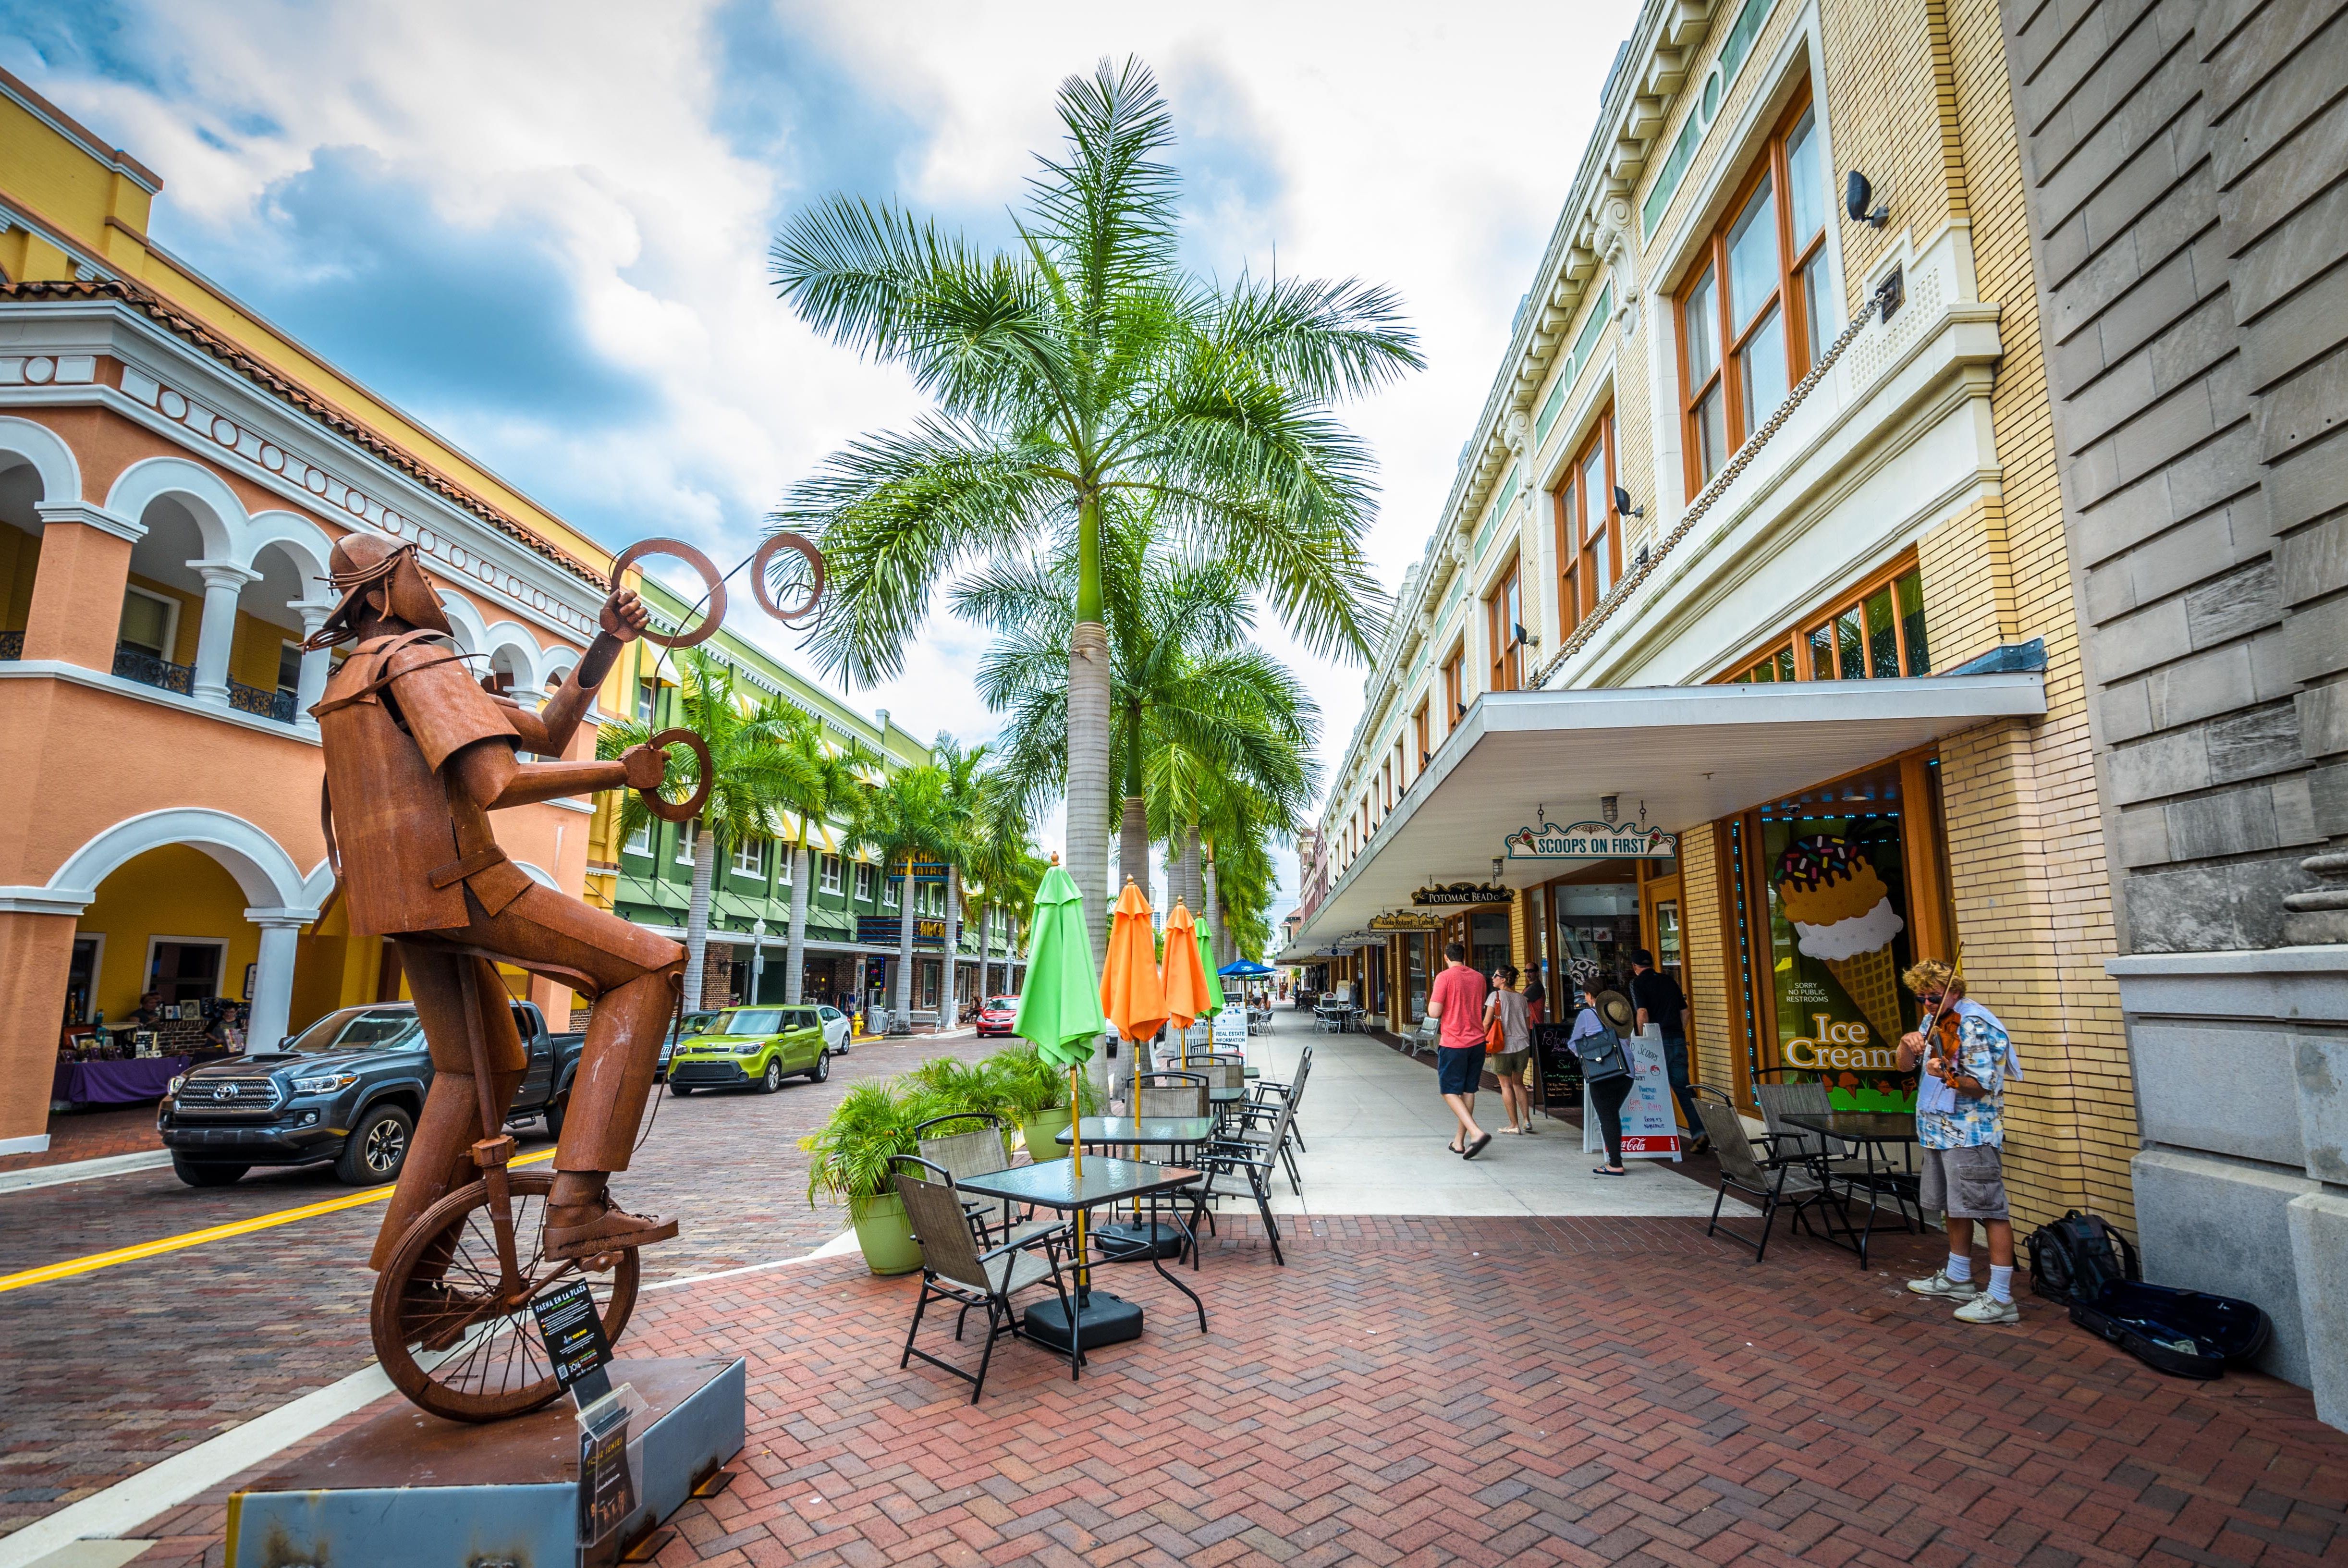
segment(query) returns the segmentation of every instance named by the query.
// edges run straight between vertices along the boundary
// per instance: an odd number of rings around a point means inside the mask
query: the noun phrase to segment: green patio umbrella
[[[1034,1043],[1044,1059],[1070,1072],[1071,1127],[1081,1131],[1081,1075],[1106,1027],[1098,976],[1093,964],[1081,891],[1056,857],[1038,887],[1032,919],[1028,970],[1014,1026],[1014,1034]],[[1080,1291],[1089,1284],[1084,1263],[1084,1212],[1077,1211],[1076,1249]],[[1082,1141],[1072,1138],[1075,1177],[1082,1182]]]
[[[1202,969],[1206,979],[1208,1006],[1202,1010],[1201,1016],[1212,1018],[1226,1006],[1226,999],[1213,959],[1210,933],[1204,923],[1198,925],[1197,935]]]

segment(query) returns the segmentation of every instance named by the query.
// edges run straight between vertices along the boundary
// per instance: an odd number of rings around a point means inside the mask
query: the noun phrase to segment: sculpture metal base
[[[479,1427],[445,1421],[400,1402],[382,1416],[309,1452],[228,1500],[226,1568],[266,1568],[287,1563],[332,1563],[336,1568],[411,1568],[415,1563],[502,1562],[601,1567],[649,1533],[743,1447],[746,1427],[746,1363],[737,1357],[616,1359],[607,1368],[613,1385],[630,1384],[645,1403],[631,1424],[626,1449],[634,1506],[618,1524],[585,1541],[577,1409],[568,1396],[529,1416]]]
[[[1139,1305],[1095,1287],[1076,1305],[1079,1347],[1087,1351],[1140,1337],[1143,1329],[1143,1311]],[[1027,1336],[1065,1354],[1068,1348],[1070,1330],[1066,1313],[1057,1299],[1038,1302],[1026,1309],[1024,1325]]]

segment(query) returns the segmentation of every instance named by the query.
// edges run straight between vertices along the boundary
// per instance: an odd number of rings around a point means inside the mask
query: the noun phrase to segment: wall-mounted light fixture
[[[1625,488],[1618,484],[1612,489],[1617,514],[1643,519],[1644,515],[1644,507],[1632,507],[1631,495]]]
[[[1529,633],[1520,623],[1513,624],[1512,629],[1517,644],[1539,647],[1539,637]]]
[[[1866,222],[1878,229],[1885,228],[1890,215],[1889,203],[1874,203],[1873,188],[1865,175],[1854,169],[1849,172],[1846,190],[1846,209],[1850,221]]]

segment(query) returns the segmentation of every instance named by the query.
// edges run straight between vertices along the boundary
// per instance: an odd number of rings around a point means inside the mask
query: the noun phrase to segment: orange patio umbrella
[[[1102,1009],[1111,1026],[1129,1043],[1152,1037],[1168,1022],[1167,992],[1159,969],[1150,906],[1138,885],[1129,877],[1112,912],[1112,921],[1100,988]]]
[[[1187,1031],[1200,1016],[1206,1015],[1213,1005],[1209,982],[1201,961],[1195,932],[1195,919],[1179,899],[1167,920],[1163,978],[1163,993],[1168,1021],[1183,1034],[1184,1058],[1187,1062]]]

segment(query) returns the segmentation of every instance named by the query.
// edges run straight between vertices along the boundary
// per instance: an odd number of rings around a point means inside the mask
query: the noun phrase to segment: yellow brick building
[[[1921,955],[1951,955],[2017,1038],[2028,1077],[2009,1093],[2006,1168],[2018,1221],[2093,1207],[2129,1227],[2135,1104],[2116,986],[2111,897],[2013,108],[1997,7],[1984,0],[1685,0],[1645,6],[1609,78],[1600,117],[1426,552],[1397,586],[1395,619],[1305,867],[1303,916],[1288,956],[1357,990],[1367,1011],[1398,1032],[1417,1027],[1445,938],[1534,971],[1552,997],[1590,975],[1620,985],[1633,947],[1652,948],[1690,994],[1694,1077],[1755,1110],[1756,1085],[1821,1080],[1840,1107],[1908,1103],[1887,1052],[1916,1011],[1888,976]],[[1675,853],[1621,853],[1642,828],[1676,834]],[[1414,904],[1443,917],[1431,930],[1375,932]]]

